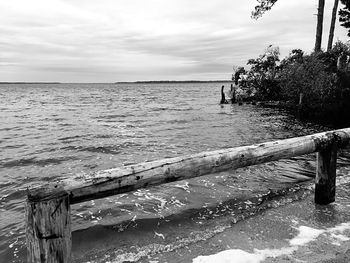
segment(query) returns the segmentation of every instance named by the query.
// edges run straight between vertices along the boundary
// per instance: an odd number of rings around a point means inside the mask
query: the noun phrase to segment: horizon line
[[[149,84],[156,83],[200,83],[221,82],[230,82],[233,80],[143,80],[139,81],[124,81],[104,82],[68,82],[48,81],[0,81],[0,84],[134,84],[144,84],[151,83]]]

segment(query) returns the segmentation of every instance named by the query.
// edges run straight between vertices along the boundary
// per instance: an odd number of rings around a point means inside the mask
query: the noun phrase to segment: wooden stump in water
[[[331,203],[335,201],[336,176],[337,147],[337,142],[335,137],[330,144],[326,148],[322,150],[317,153],[317,164],[316,168],[315,189],[315,203],[324,205]]]
[[[34,196],[29,193],[26,205],[26,211],[27,223],[26,228],[27,250],[27,262],[31,263],[38,262],[66,263],[71,262],[71,230],[70,207],[68,192],[60,191],[41,199],[36,195]]]

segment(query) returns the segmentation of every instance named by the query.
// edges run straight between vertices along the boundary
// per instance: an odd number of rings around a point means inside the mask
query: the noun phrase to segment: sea
[[[225,91],[229,90],[230,82],[184,83],[38,84],[0,84],[0,262],[26,262],[25,227],[25,204],[27,189],[72,176],[83,175],[127,165],[202,152],[253,144],[305,135],[329,130],[333,128],[299,120],[284,110],[248,104],[241,105],[233,104],[220,105],[221,86],[225,84]],[[312,184],[315,173],[315,153],[289,159],[194,178],[73,205],[71,214],[72,222],[73,257],[75,262],[131,262],[144,261],[155,255],[185,247],[208,239],[241,221],[273,206],[280,206],[303,198],[312,191]],[[349,177],[350,151],[344,150],[339,153],[338,166],[343,177]]]

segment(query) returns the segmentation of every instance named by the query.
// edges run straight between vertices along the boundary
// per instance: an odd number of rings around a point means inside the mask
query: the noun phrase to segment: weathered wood
[[[335,201],[336,176],[337,147],[336,138],[334,138],[325,149],[323,149],[317,153],[317,164],[316,168],[315,189],[315,203],[324,205]]]
[[[303,99],[303,93],[300,93],[299,96],[299,105],[302,105]]]
[[[217,151],[207,152],[181,157],[173,158],[127,166],[119,168],[98,172],[86,177],[78,177],[70,178],[54,184],[30,191],[31,198],[45,199],[50,193],[51,189],[56,189],[61,188],[68,192],[72,204],[136,190],[137,189],[190,178],[212,173],[258,164],[320,151],[328,146],[330,140],[337,136],[339,146],[350,141],[350,128],[334,131],[321,133],[300,137],[264,143],[256,145],[225,149]]]
[[[103,171],[87,177],[81,177],[69,178],[60,182],[29,190],[26,208],[26,217],[27,221],[26,232],[27,240],[28,262],[71,262],[71,237],[70,204],[127,192],[141,188],[227,170],[278,160],[315,152],[319,152],[318,157],[315,203],[325,204],[334,201],[335,191],[335,175],[337,147],[343,147],[350,142],[350,128],[340,130],[254,145],[201,153],[193,155],[143,163],[120,168]]]
[[[39,201],[29,195],[26,204],[26,215],[27,221],[26,228],[27,250],[27,262],[32,263],[42,262],[49,263],[66,263],[71,262],[71,230],[70,207],[69,196],[67,192],[55,190],[53,195],[51,192],[50,198],[47,197]]]

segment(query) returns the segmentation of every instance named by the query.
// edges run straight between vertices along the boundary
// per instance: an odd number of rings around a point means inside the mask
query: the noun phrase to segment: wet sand
[[[311,190],[307,197],[301,200],[290,203],[284,206],[269,209],[252,217],[236,223],[232,223],[232,227],[206,241],[199,242],[190,246],[160,255],[156,255],[140,261],[154,263],[169,262],[190,262],[199,263],[210,262],[219,263],[224,262],[247,263],[270,262],[300,262],[331,263],[350,262],[350,185],[347,178],[338,178],[336,202],[325,206],[315,205],[313,199],[313,191]],[[215,255],[209,258],[200,256]]]

